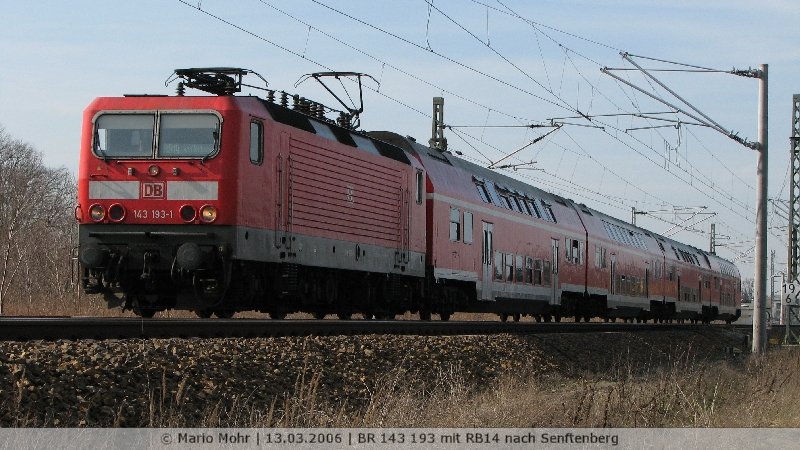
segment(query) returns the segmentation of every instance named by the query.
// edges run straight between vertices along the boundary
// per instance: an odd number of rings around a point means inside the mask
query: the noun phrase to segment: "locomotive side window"
[[[103,114],[97,118],[95,126],[94,149],[96,155],[103,158],[151,158],[153,154],[153,145],[155,116],[151,114]]]
[[[523,282],[524,262],[524,257],[520,255],[516,255],[515,268],[515,278],[517,282]]]
[[[504,254],[498,251],[495,252],[494,276],[495,280],[503,281],[503,259]]]
[[[250,160],[253,164],[260,165],[263,160],[263,123],[254,120],[250,125],[250,143],[249,150]]]
[[[177,157],[204,158],[212,156],[217,152],[219,140],[220,122],[219,118],[212,114],[170,114],[160,114],[158,154],[159,157]]]
[[[473,215],[471,212],[465,211],[463,217],[464,221],[463,234],[463,242],[469,244],[473,243]]]

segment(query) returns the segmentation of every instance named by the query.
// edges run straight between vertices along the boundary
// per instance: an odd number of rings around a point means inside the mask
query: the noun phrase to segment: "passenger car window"
[[[465,211],[463,215],[464,222],[463,233],[463,242],[469,244],[473,242],[473,215],[471,212]]]
[[[461,218],[460,214],[460,210],[456,208],[452,208],[450,215],[450,241],[460,241],[461,232],[460,220]]]

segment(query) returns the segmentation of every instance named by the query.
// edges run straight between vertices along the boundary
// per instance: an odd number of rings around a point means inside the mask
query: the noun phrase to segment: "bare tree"
[[[742,292],[741,290],[742,298],[742,303],[751,303],[754,297],[754,278],[744,278],[741,280],[742,286]]]
[[[0,315],[11,294],[26,295],[32,303],[33,298],[63,294],[62,282],[68,272],[69,256],[75,241],[75,222],[72,218],[71,207],[75,198],[75,184],[73,176],[64,168],[52,169],[43,164],[42,155],[29,144],[11,137],[0,127]]]

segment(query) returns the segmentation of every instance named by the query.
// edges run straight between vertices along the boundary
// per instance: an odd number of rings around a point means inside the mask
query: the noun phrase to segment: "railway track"
[[[524,322],[460,321],[422,321],[400,320],[387,321],[359,320],[275,320],[253,319],[148,319],[126,318],[72,317],[0,317],[0,341],[107,339],[161,338],[271,337],[317,335],[484,335],[505,333],[514,334],[585,333],[702,330],[710,325],[664,324],[592,323],[546,323]],[[742,330],[749,329],[750,325],[720,325],[711,326]]]

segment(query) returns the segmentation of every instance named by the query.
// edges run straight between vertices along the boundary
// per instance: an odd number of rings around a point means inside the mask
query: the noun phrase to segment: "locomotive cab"
[[[204,104],[188,108],[187,98],[142,97],[98,98],[86,111],[79,184],[81,188],[76,217],[80,223],[80,242],[79,259],[84,268],[83,284],[87,291],[126,292],[128,306],[145,315],[150,315],[159,306],[175,306],[179,299],[179,286],[191,284],[193,297],[205,297],[212,306],[224,285],[224,262],[231,249],[225,226],[230,221],[235,205],[221,205],[220,200],[228,188],[222,176],[229,164],[224,155],[236,152],[237,140],[234,132],[228,140],[223,138],[229,114],[233,125],[235,121],[232,105],[225,97],[191,99]]]

